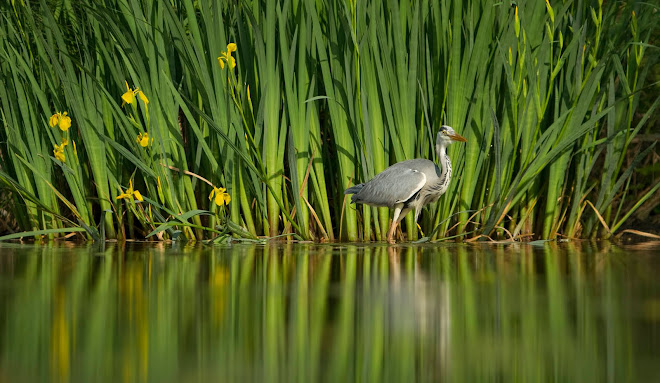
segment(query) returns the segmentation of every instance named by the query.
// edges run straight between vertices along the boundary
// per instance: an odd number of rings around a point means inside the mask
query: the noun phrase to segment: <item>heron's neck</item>
[[[446,153],[446,146],[444,145],[440,145],[436,144],[436,149],[438,156],[438,161],[441,167],[442,171],[442,176],[443,176],[449,171],[451,171],[451,166],[449,160],[449,158]]]

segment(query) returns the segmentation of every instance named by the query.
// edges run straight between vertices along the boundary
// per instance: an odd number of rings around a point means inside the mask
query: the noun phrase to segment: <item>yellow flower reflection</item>
[[[227,51],[225,52],[221,52],[221,56],[217,58],[220,66],[223,70],[226,62],[230,69],[232,69],[236,66],[236,62],[234,57],[232,57],[232,52],[235,52],[237,50],[237,46],[235,43],[231,43],[227,45]]]
[[[150,139],[148,132],[143,133],[139,133],[136,139],[137,143],[141,146],[143,147],[147,147],[149,144],[153,142],[153,138]]]
[[[67,308],[70,304],[67,300],[66,292],[64,288],[58,287],[54,295],[52,302],[52,310],[50,338],[50,352],[51,376],[54,381],[69,381],[71,369],[72,345],[73,341],[71,319],[68,314]]]
[[[124,192],[115,198],[118,199],[131,199],[129,200],[137,199],[138,201],[142,201],[144,200],[141,194],[138,190],[134,190],[132,180],[130,180],[129,183],[129,188]]]
[[[52,127],[58,126],[63,131],[67,131],[71,126],[71,118],[68,116],[66,111],[64,112],[58,112],[52,115],[49,120],[49,125]]]
[[[227,193],[225,188],[219,187],[218,188],[214,187],[212,192],[209,195],[209,200],[211,200],[215,202],[217,206],[222,206],[227,205],[229,204],[231,200],[231,196]]]

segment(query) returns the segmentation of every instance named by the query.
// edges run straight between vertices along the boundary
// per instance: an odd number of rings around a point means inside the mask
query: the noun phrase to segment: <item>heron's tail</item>
[[[361,191],[364,186],[364,184],[359,184],[354,186],[353,186],[345,190],[344,194],[353,194],[351,198],[351,203],[358,203],[359,201],[357,194]]]
[[[364,186],[364,184],[360,184],[353,186],[345,190],[344,194],[355,194],[359,192]]]

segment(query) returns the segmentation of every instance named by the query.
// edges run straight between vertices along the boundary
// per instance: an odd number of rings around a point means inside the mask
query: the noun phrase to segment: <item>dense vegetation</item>
[[[342,191],[353,183],[365,181],[394,162],[417,157],[433,158],[433,135],[443,123],[452,126],[469,141],[450,148],[455,177],[446,195],[422,214],[419,224],[427,237],[492,238],[517,239],[604,236],[617,232],[635,210],[658,202],[657,148],[635,138],[653,129],[658,102],[657,8],[646,2],[558,1],[404,1],[300,0],[284,1],[102,0],[91,2],[13,0],[0,6],[0,182],[8,209],[20,229],[36,236],[79,232],[88,238],[215,238],[289,235],[316,240],[383,239],[388,225],[388,210],[348,205]],[[404,226],[410,239],[422,237],[410,214]]]

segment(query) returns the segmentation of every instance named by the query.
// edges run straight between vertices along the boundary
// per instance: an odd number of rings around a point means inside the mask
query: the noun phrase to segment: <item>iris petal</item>
[[[141,194],[138,190],[135,190],[133,193],[134,197],[139,201],[143,201],[144,199]]]
[[[51,116],[49,120],[49,125],[52,127],[56,127],[54,126],[58,125],[59,117],[59,113],[56,113]]]
[[[71,118],[67,116],[65,111],[65,115],[60,118],[59,121],[59,128],[63,131],[67,131],[71,126]]]

